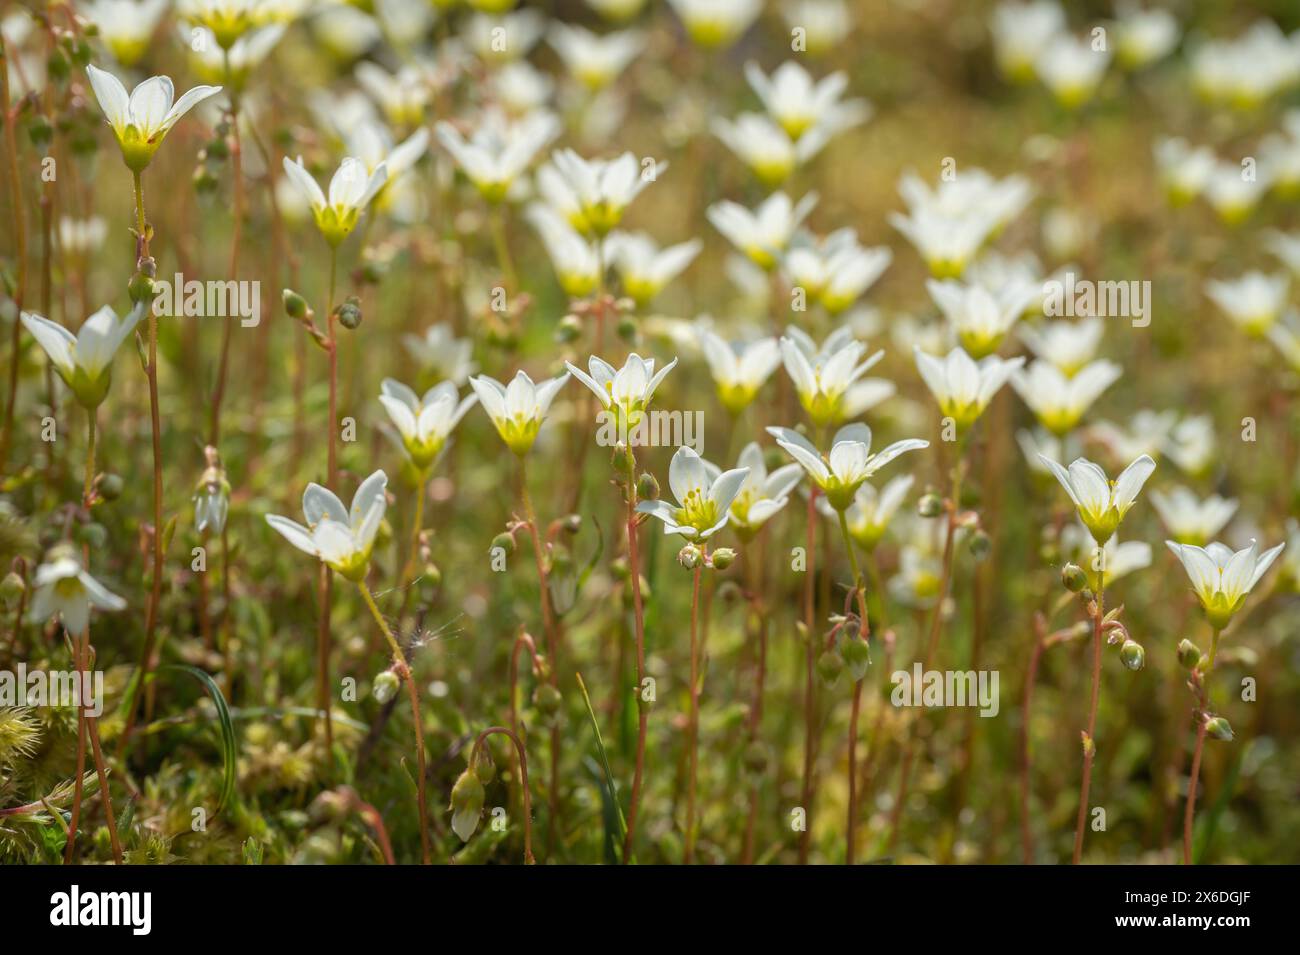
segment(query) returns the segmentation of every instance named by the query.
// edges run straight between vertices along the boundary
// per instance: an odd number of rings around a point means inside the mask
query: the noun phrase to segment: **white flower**
[[[135,65],[147,50],[157,25],[169,5],[166,0],[84,0],[80,5],[80,12],[98,28],[98,34],[120,65],[127,67]]]
[[[570,362],[565,363],[568,370],[596,395],[604,410],[617,412],[619,423],[632,427],[637,424],[648,407],[657,387],[677,363],[676,357],[656,373],[654,359],[643,359],[634,352],[630,354],[621,368],[615,370],[611,365],[594,355],[589,358],[589,374],[583,372]]]
[[[525,115],[544,106],[550,99],[555,85],[550,77],[525,60],[507,63],[491,75],[492,90],[504,109],[513,115]]]
[[[1252,539],[1249,547],[1235,552],[1223,543],[1215,542],[1204,548],[1168,540],[1166,544],[1182,563],[1212,627],[1221,631],[1244,603],[1246,597],[1285,547],[1285,542],[1259,555],[1257,542]]]
[[[242,36],[226,51],[221,50],[210,30],[204,27],[180,28],[182,41],[186,44],[195,73],[205,81],[223,83],[237,93],[243,92],[252,71],[266,59],[281,39],[286,29],[285,24],[271,24],[252,31]]]
[[[378,120],[365,120],[346,135],[349,151],[361,159],[367,170],[373,172],[383,165],[388,178],[372,200],[377,210],[390,211],[400,220],[409,215],[404,204],[408,201],[414,201],[412,182],[404,177],[427,151],[429,137],[427,129],[421,127],[400,144],[395,145],[387,128]]]
[[[861,341],[849,340],[831,354],[825,356],[808,354],[795,339],[784,337],[780,340],[781,357],[801,403],[814,425],[821,427],[839,423],[861,412],[847,400],[853,397],[852,390],[866,372],[884,357],[883,349],[863,359],[866,347]]]
[[[521,369],[506,386],[489,377],[482,375],[470,378],[470,383],[478,397],[479,401],[510,450],[522,458],[531,449],[554,398],[569,378],[568,374],[536,383]]]
[[[587,5],[603,17],[614,22],[625,22],[638,14],[645,5],[645,0],[586,0]]]
[[[458,386],[464,384],[477,367],[472,359],[473,342],[470,338],[458,339],[450,325],[443,323],[431,325],[422,337],[410,334],[403,335],[403,342],[407,350],[420,365],[433,371],[442,378]]]
[[[694,239],[665,248],[661,250],[653,239],[645,233],[614,232],[607,237],[604,248],[605,254],[619,275],[624,293],[643,307],[648,304],[697,257],[703,245],[700,240]]]
[[[33,623],[40,623],[57,615],[70,635],[79,636],[87,630],[91,607],[114,612],[124,610],[126,601],[106,589],[84,569],[75,549],[68,544],[53,547],[35,573],[33,593],[29,619]]]
[[[981,285],[966,285],[952,280],[942,281],[932,279],[927,282],[927,290],[954,330],[961,345],[974,358],[979,359],[996,352],[1006,335],[1039,292],[1031,285],[1008,286],[1004,295],[1000,298]]]
[[[349,580],[356,582],[364,579],[375,540],[386,509],[386,474],[378,469],[361,483],[353,497],[350,510],[345,510],[339,498],[329,490],[314,483],[308,485],[303,496],[303,511],[307,526],[278,515],[266,514],[266,522],[298,549],[316,557]]]
[[[371,62],[362,60],[355,68],[357,82],[379,105],[389,123],[398,128],[417,128],[423,121],[426,109],[432,97],[432,91],[428,82],[428,74],[416,66],[407,65],[394,74]]]
[[[939,278],[956,278],[962,275],[970,259],[974,257],[993,229],[992,222],[973,216],[958,218],[946,216],[936,210],[926,207],[917,209],[907,216],[894,212],[889,215],[889,222],[910,241],[922,257],[933,276]]]
[[[824,456],[801,434],[790,429],[775,427],[766,428],[778,444],[800,464],[826,496],[828,503],[838,511],[845,511],[851,506],[858,488],[877,471],[903,453],[928,447],[930,442],[919,439],[907,439],[895,442],[875,455],[870,454],[872,432],[865,424],[856,423],[841,427],[834,437],[829,455]]]
[[[711,331],[701,328],[697,334],[703,353],[716,386],[720,402],[731,414],[738,414],[753,401],[757,393],[781,361],[780,349],[775,338],[765,338],[757,341],[728,343]]]
[[[476,13],[466,21],[464,28],[466,44],[480,58],[489,64],[517,61],[526,56],[541,38],[545,31],[546,23],[545,17],[537,11],[527,9],[492,17],[482,13]]]
[[[1158,458],[1178,417],[1174,411],[1159,412],[1149,409],[1142,409],[1130,415],[1125,428],[1105,420],[1089,428],[1089,437],[1103,444],[1117,459],[1128,460],[1143,454]]]
[[[757,177],[763,185],[772,188],[784,182],[796,168],[812,158],[826,143],[826,137],[812,132],[796,142],[772,119],[762,114],[747,112],[739,115],[734,121],[720,117],[713,120],[711,128],[718,137]]]
[[[1168,11],[1155,9],[1144,10],[1131,3],[1117,3],[1118,17],[1115,26],[1117,34],[1117,56],[1120,63],[1130,69],[1143,67],[1167,55],[1178,42],[1179,30],[1177,19]]]
[[[1085,458],[1078,458],[1070,464],[1068,470],[1054,460],[1042,456],[1043,461],[1065,489],[1078,510],[1079,516],[1098,544],[1104,544],[1112,535],[1135,501],[1138,494],[1155,467],[1155,460],[1143,454],[1127,466],[1115,481],[1111,482],[1102,468]]]
[[[584,298],[597,290],[601,280],[601,259],[595,245],[580,235],[558,214],[542,203],[533,203],[527,209],[526,216],[542,238],[562,289],[572,299]]]
[[[837,315],[853,305],[877,280],[892,261],[892,252],[886,247],[865,248],[859,245],[854,230],[847,228],[835,231],[819,243],[796,238],[784,259],[783,265],[792,285],[804,289],[809,299],[818,302],[832,315]]]
[[[762,449],[756,442],[751,442],[743,448],[737,462],[738,468],[748,472],[730,505],[730,524],[742,539],[751,539],[769,519],[786,506],[790,493],[798,483],[803,473],[801,466],[792,462],[768,473]],[[711,478],[720,476],[720,470],[706,462]]]
[[[574,77],[590,90],[600,90],[610,84],[645,47],[645,39],[641,31],[630,30],[598,35],[584,28],[557,22],[550,27],[549,42]]]
[[[889,525],[901,506],[914,482],[914,475],[902,475],[892,479],[878,491],[871,483],[863,483],[854,495],[853,503],[845,513],[849,533],[854,542],[868,552],[872,551],[883,537]],[[817,507],[829,516],[838,514],[833,508],[819,499]]]
[[[755,211],[751,211],[733,201],[725,200],[708,207],[706,214],[710,222],[743,254],[761,268],[769,270],[777,265],[779,258],[787,248],[795,231],[817,203],[817,194],[809,193],[796,204],[782,191],[769,196]]]
[[[552,153],[551,161],[538,172],[538,187],[545,199],[570,221],[571,225],[584,235],[603,237],[618,225],[626,208],[645,187],[668,167],[662,163],[645,168],[633,153],[626,152],[612,160],[586,160],[570,149],[562,149]]]
[[[712,49],[731,45],[756,19],[762,8],[762,0],[669,0],[670,4],[681,19],[691,40],[699,46]]]
[[[1018,331],[1020,339],[1036,357],[1056,368],[1065,377],[1070,378],[1079,373],[1094,357],[1104,332],[1103,319],[1091,317],[1077,320],[1064,320],[1049,322],[1040,326],[1022,325]]]
[[[33,334],[55,368],[83,407],[94,409],[104,400],[111,382],[111,364],[118,348],[145,314],[149,302],[140,302],[123,318],[119,318],[111,307],[105,306],[86,319],[75,336],[62,326],[34,313],[22,312],[20,316],[23,325]]]
[[[1051,39],[1039,53],[1035,61],[1035,70],[1038,76],[1063,106],[1070,109],[1079,107],[1093,96],[1110,61],[1110,51],[1105,47],[1097,49],[1091,39],[1078,39],[1068,34],[1058,34]]]
[[[1217,162],[1204,188],[1206,199],[1224,223],[1232,225],[1240,224],[1249,216],[1270,186],[1264,170],[1256,169],[1255,175],[1249,177],[1240,165],[1232,162]]]
[[[1036,477],[1053,478],[1052,472],[1043,462],[1044,458],[1058,461],[1062,460],[1064,448],[1062,440],[1039,426],[1033,430],[1019,429],[1016,433],[1016,438],[1027,464]]]
[[[977,363],[959,346],[951,350],[945,358],[936,358],[914,347],[914,357],[921,376],[938,403],[942,415],[951,418],[958,430],[964,430],[974,423],[987,407],[995,394],[1024,362],[1022,357],[1005,360],[991,354]]]
[[[817,82],[797,61],[786,60],[768,77],[753,61],[746,63],[744,75],[769,114],[789,137],[796,142],[816,127],[829,135],[865,121],[869,114],[869,108],[864,100],[840,101],[848,85],[848,76],[838,71]]]
[[[1154,149],[1157,165],[1171,203],[1181,205],[1191,201],[1204,190],[1215,170],[1217,162],[1214,152],[1205,146],[1193,147],[1183,138],[1162,138],[1157,141]]]
[[[194,106],[221,91],[221,87],[195,86],[174,102],[174,86],[168,76],[154,76],[142,82],[128,95],[124,86],[114,75],[92,65],[87,66],[87,74],[96,98],[116,136],[125,164],[136,174],[146,168],[168,132]]]
[[[1235,280],[1211,280],[1206,283],[1205,292],[1233,322],[1252,337],[1262,337],[1277,320],[1285,307],[1290,279],[1283,273],[1270,275],[1256,271],[1251,271]]]
[[[1239,503],[1236,499],[1225,499],[1217,495],[1212,495],[1202,501],[1191,490],[1178,485],[1167,495],[1155,489],[1151,493],[1152,504],[1171,535],[1180,543],[1203,546],[1215,537],[1228,522],[1236,511]]]
[[[1090,363],[1068,378],[1052,364],[1042,360],[1033,361],[1026,369],[1016,371],[1011,378],[1012,385],[1043,426],[1059,437],[1063,437],[1075,428],[1101,393],[1122,376],[1122,369],[1111,361],[1101,360]]]
[[[550,143],[560,132],[560,121],[550,112],[543,110],[534,111],[515,123],[508,123],[501,113],[487,110],[468,142],[451,123],[439,122],[435,128],[437,138],[478,191],[490,202],[498,202],[506,198],[516,180],[532,163],[538,152]]]
[[[1145,542],[1133,541],[1120,542],[1116,534],[1099,548],[1085,526],[1073,523],[1063,528],[1061,536],[1062,551],[1075,556],[1077,563],[1089,575],[1089,585],[1095,589],[1105,589],[1118,579],[1134,571],[1149,567],[1153,556],[1151,546]]]
[[[1265,334],[1269,341],[1273,343],[1293,370],[1300,371],[1300,331],[1294,321],[1294,312],[1288,314],[1268,328]]]
[[[804,32],[805,52],[813,56],[819,56],[846,39],[852,28],[851,18],[847,5],[841,0],[787,0],[782,6],[782,14],[790,31],[801,28]]]
[[[1208,416],[1184,418],[1172,431],[1162,452],[1182,470],[1193,477],[1203,477],[1209,472],[1217,460],[1213,419]]]
[[[328,198],[305,168],[300,157],[292,162],[287,156],[282,159],[284,169],[288,177],[310,204],[317,226],[328,243],[336,248],[354,229],[362,212],[387,181],[389,171],[383,162],[372,172],[368,173],[365,164],[354,156],[345,158],[331,179]]]
[[[420,396],[407,386],[391,378],[384,378],[379,399],[399,433],[402,445],[416,467],[422,471],[428,468],[442,451],[451,432],[478,399],[475,394],[458,401],[457,386],[449,382],[439,383]]]
[[[318,46],[340,61],[351,62],[364,54],[382,39],[382,30],[376,19],[354,6],[342,3],[330,4],[316,4],[311,22],[312,36]]]
[[[1268,249],[1295,274],[1300,275],[1300,234],[1290,234],[1272,230],[1267,236]]]
[[[1004,75],[1022,83],[1032,78],[1037,57],[1045,46],[1057,35],[1066,30],[1065,14],[1058,4],[1049,0],[1037,0],[1025,3],[1004,2],[994,9],[991,27],[997,63]]]
[[[637,505],[638,512],[649,514],[663,522],[666,534],[678,534],[695,543],[704,541],[726,525],[730,517],[729,509],[748,473],[748,468],[737,468],[712,476],[708,465],[693,449],[683,446],[678,449],[670,462],[669,485],[678,507],[663,500],[643,501]]]
[[[78,219],[64,216],[59,219],[59,245],[67,253],[78,256],[97,251],[102,246],[107,234],[107,223],[101,216],[94,216],[84,219]]]
[[[1203,43],[1192,55],[1191,66],[1194,85],[1199,95],[1211,102],[1224,103],[1245,111],[1253,110],[1284,88],[1295,83],[1300,68],[1294,48],[1288,38],[1272,20],[1260,19],[1238,38],[1230,40],[1214,40]]]

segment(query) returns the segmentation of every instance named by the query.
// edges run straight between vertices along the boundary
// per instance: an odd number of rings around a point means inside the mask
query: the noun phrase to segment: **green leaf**
[[[217,684],[208,673],[196,667],[182,664],[169,664],[160,668],[160,672],[169,670],[187,673],[201,684],[213,702],[218,714],[222,739],[222,753],[224,765],[224,779],[218,804],[213,814],[214,819],[235,796],[237,760],[237,750],[233,723],[225,697]]]
[[[580,673],[576,673],[577,680],[582,692],[604,774],[604,780],[607,798],[613,803],[617,810],[618,829],[617,838],[620,845],[626,833],[627,828],[621,805],[618,800],[617,791],[599,727],[591,703],[587,689]]]

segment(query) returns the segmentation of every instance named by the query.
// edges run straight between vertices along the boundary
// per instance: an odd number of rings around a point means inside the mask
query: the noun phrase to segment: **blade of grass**
[[[217,711],[222,740],[222,753],[224,765],[224,774],[223,783],[218,804],[213,814],[214,819],[235,796],[237,757],[237,750],[232,718],[225,698],[220,688],[208,673],[196,667],[183,664],[169,664],[159,669],[186,673],[199,682],[212,700]]]
[[[575,673],[579,684],[592,728],[605,778],[605,782],[609,796],[617,809],[617,815],[619,826],[618,837],[620,844],[626,833],[626,822],[621,805],[618,800],[618,794],[601,734],[585,683],[580,673]]]

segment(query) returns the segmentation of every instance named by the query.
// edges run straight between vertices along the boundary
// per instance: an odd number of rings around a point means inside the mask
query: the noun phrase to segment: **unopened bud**
[[[0,597],[6,605],[11,605],[20,598],[27,588],[22,576],[14,571],[10,571],[0,582]]]
[[[1233,731],[1228,721],[1222,717],[1213,717],[1205,722],[1206,733],[1216,739],[1223,741],[1231,741],[1234,737]]]
[[[100,476],[96,485],[100,497],[107,501],[116,500],[121,494],[124,489],[124,482],[121,476],[113,473],[106,473]]]
[[[308,313],[308,306],[306,300],[298,293],[291,289],[285,288],[282,294],[283,303],[286,314],[290,317],[300,321],[306,318]]]
[[[941,498],[936,494],[931,492],[922,495],[918,502],[917,509],[917,513],[924,518],[931,518],[938,517],[942,512],[943,507]]]
[[[770,756],[767,746],[760,741],[754,740],[747,745],[742,756],[742,760],[745,771],[752,776],[761,777],[766,773],[770,764]]]
[[[516,544],[514,536],[506,531],[498,534],[492,539],[491,546],[491,550],[502,549],[505,553],[510,554],[514,552],[516,548]]]
[[[711,566],[716,570],[724,570],[732,564],[737,556],[737,552],[731,548],[719,548],[713,552],[711,559]]]
[[[617,334],[621,339],[630,344],[635,344],[638,338],[639,328],[637,321],[632,315],[623,315],[619,320],[617,324]]]
[[[975,531],[970,538],[968,546],[971,555],[977,561],[982,561],[987,557],[991,549],[991,540],[988,534],[981,529]]]
[[[561,519],[561,527],[567,534],[577,534],[581,528],[582,519],[579,514],[573,513],[567,515]]]
[[[700,565],[702,558],[702,554],[699,548],[692,544],[686,544],[679,552],[677,556],[677,560],[682,567],[688,570],[694,570]]]
[[[826,686],[833,686],[845,668],[845,661],[843,657],[837,650],[829,649],[822,652],[817,660],[816,667],[818,674]]]
[[[488,746],[484,744],[479,748],[471,766],[475,775],[483,784],[489,783],[496,777],[496,765]]]
[[[582,324],[576,315],[568,314],[563,317],[557,325],[555,334],[555,338],[558,343],[564,344],[574,341],[582,334]]]
[[[1183,639],[1178,645],[1177,650],[1178,660],[1181,665],[1189,670],[1195,668],[1199,663],[1201,656],[1201,652],[1199,648],[1189,640]]]
[[[843,658],[853,681],[862,680],[867,674],[870,662],[870,650],[867,641],[854,637],[845,641],[842,647]]]
[[[1066,589],[1074,593],[1081,593],[1087,585],[1087,577],[1081,567],[1071,562],[1064,565],[1061,571],[1061,580]]]
[[[660,495],[660,488],[656,478],[652,474],[645,472],[640,475],[637,484],[637,489],[638,497],[643,500],[657,500]]]
[[[372,684],[371,694],[378,704],[386,704],[395,697],[400,687],[400,678],[391,670],[385,670],[376,676]]]
[[[353,331],[359,327],[362,321],[362,313],[359,299],[355,296],[350,296],[347,300],[335,308],[334,313],[336,318],[343,327]]]
[[[537,686],[533,694],[533,704],[540,713],[548,717],[558,712],[562,702],[562,697],[557,688],[547,682]]]
[[[1127,668],[1133,671],[1139,671],[1144,667],[1145,655],[1143,647],[1133,640],[1126,640],[1122,645],[1120,651],[1121,660]]]
[[[452,828],[463,841],[468,841],[477,827],[485,797],[482,783],[471,769],[467,768],[461,775],[453,786],[449,809],[453,812]]]

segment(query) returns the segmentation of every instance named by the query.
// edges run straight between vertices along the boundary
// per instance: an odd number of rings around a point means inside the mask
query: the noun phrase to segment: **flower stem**
[[[96,413],[94,409],[87,409],[87,442],[83,491],[83,505],[88,511],[91,506],[91,499],[95,466],[96,438]]]
[[[510,252],[506,235],[504,204],[498,203],[493,206],[490,216],[492,236],[499,267],[501,269],[507,292],[514,292],[517,287],[517,276]]]
[[[751,703],[749,718],[749,737],[751,745],[759,741],[761,734],[764,692],[766,679],[767,657],[767,617],[763,607],[763,564],[761,555],[756,558],[751,550],[745,555],[751,579],[750,584],[750,618],[757,640],[758,652],[753,699]],[[747,865],[753,862],[760,793],[759,781],[755,780],[750,792],[750,802],[741,863]]]
[[[535,863],[531,847],[531,799],[528,776],[526,750],[520,739],[513,730],[495,725],[480,732],[471,751],[469,765],[474,767],[476,758],[484,742],[489,735],[498,734],[507,736],[515,746],[520,765],[521,784],[524,808],[524,817],[525,863],[531,865]]]
[[[9,77],[7,68],[0,77],[0,117],[4,123],[13,222],[10,232],[14,238],[18,273],[14,298],[16,311],[21,313],[27,280],[27,261],[23,198],[20,182],[18,154],[15,129],[17,125],[16,116],[11,109]],[[3,436],[0,440],[0,470],[4,469],[13,435],[20,355],[22,322],[15,317],[12,333],[9,374]],[[10,52],[0,36],[0,60],[8,65]]]
[[[332,572],[322,563],[318,587],[320,608],[317,637],[318,702],[325,731],[327,752],[333,753],[331,698],[329,686],[330,621],[332,598]],[[329,285],[327,304],[327,339],[329,388],[328,411],[329,417],[326,486],[336,487],[337,471],[337,343],[334,319],[334,299],[336,291],[337,250],[332,244],[330,248]]]
[[[635,691],[638,719],[638,726],[633,779],[622,856],[624,865],[630,860],[634,845],[638,809],[642,787],[648,724],[648,709],[641,695],[646,674],[645,657],[644,609],[642,601],[637,516],[636,464],[634,451],[629,443],[626,447],[628,485],[627,502],[627,540],[629,563],[629,579],[632,587],[636,652],[637,684]]]
[[[392,652],[394,670],[406,683],[411,704],[416,740],[417,770],[417,788],[422,857],[424,864],[430,864],[430,844],[427,818],[425,753],[419,701],[415,678],[406,661],[404,653],[376,604],[370,591],[364,580],[358,580],[357,586],[367,606],[387,641]]]
[[[853,690],[848,739],[848,797],[846,839],[846,864],[853,865],[855,861],[857,805],[857,757],[858,725],[861,705],[862,679],[853,681]],[[839,510],[838,515],[842,539],[849,558],[853,574],[853,585],[859,609],[859,623],[858,638],[869,642],[869,619],[866,598],[866,585],[861,572],[848,526],[846,510]]]
[[[1208,655],[1205,671],[1199,675],[1200,692],[1197,733],[1190,775],[1184,818],[1183,860],[1185,865],[1193,865],[1193,832],[1194,816],[1203,746],[1207,730],[1206,710],[1209,700],[1208,680],[1213,670],[1218,648],[1221,632],[1220,628],[1214,628],[1212,634],[1211,648]]]
[[[1088,805],[1088,800],[1093,762],[1095,755],[1095,728],[1099,697],[1103,643],[1102,626],[1105,611],[1104,590],[1104,547],[1098,545],[1099,555],[1098,586],[1093,631],[1093,657],[1088,724],[1084,740],[1083,768],[1072,863],[1078,865],[1081,858]]]
[[[232,231],[229,272],[232,282],[237,280],[244,199],[242,168],[242,147],[239,124],[238,97],[232,97],[231,128],[232,133],[231,160],[233,187]],[[225,395],[231,336],[232,319],[228,316],[223,322],[222,341],[216,380],[211,401],[211,412],[209,444],[219,446],[222,407]],[[229,50],[225,52],[227,74],[229,74]]]
[[[811,487],[807,504],[805,549],[806,569],[804,601],[805,605],[805,623],[806,661],[804,704],[805,739],[801,803],[805,813],[804,828],[799,837],[798,864],[807,864],[810,847],[814,764],[815,760],[816,726],[815,670],[816,660],[814,633],[815,621],[815,540],[817,487]]]
[[[693,862],[696,836],[696,804],[698,757],[699,711],[699,610],[702,575],[707,554],[707,541],[702,546],[701,556],[694,570],[691,615],[690,675],[688,729],[689,754],[688,759],[687,810],[683,863],[688,865]]]

